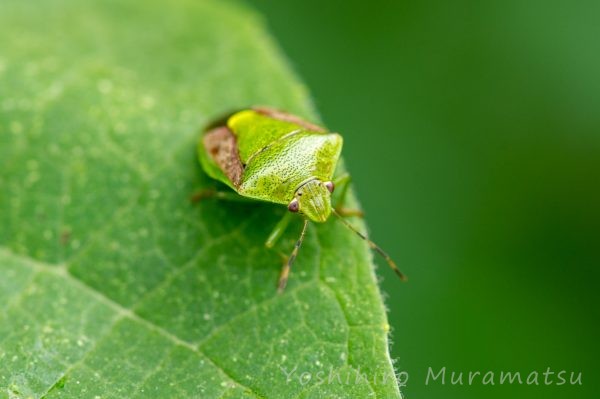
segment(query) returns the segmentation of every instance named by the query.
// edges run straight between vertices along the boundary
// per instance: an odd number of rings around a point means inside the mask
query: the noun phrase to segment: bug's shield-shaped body
[[[296,197],[300,200],[302,212],[311,219],[318,222],[324,222],[330,214],[330,198],[329,193],[323,183],[331,181],[342,147],[342,140],[341,136],[304,121],[294,116],[270,109],[250,109],[234,113],[224,120],[222,124],[209,128],[200,141],[199,156],[203,167],[210,176],[228,185],[242,196],[287,205]],[[302,195],[312,199],[302,201]]]

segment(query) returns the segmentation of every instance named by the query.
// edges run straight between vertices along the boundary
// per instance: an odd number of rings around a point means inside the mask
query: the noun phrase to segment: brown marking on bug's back
[[[259,106],[251,108],[258,113],[279,120],[296,124],[308,130],[319,132],[326,132],[326,130],[322,127],[309,122],[295,115],[290,114],[273,108]]]
[[[225,126],[220,126],[208,131],[203,137],[203,144],[211,157],[235,187],[239,186],[241,182],[244,168],[240,159],[235,135]]]

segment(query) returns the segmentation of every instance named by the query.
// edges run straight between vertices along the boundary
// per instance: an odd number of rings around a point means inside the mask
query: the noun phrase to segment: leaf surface
[[[368,247],[337,223],[311,226],[284,296],[276,294],[275,286],[281,262],[277,252],[264,249],[264,240],[285,209],[267,204],[219,203],[210,200],[194,205],[188,200],[194,191],[216,184],[203,174],[196,159],[195,146],[201,126],[221,112],[254,104],[269,104],[315,119],[308,96],[265,32],[260,18],[235,3],[210,1],[40,1],[33,3],[10,0],[0,3],[0,171],[0,398],[170,398],[267,398],[400,397],[388,353],[387,323]],[[289,254],[301,224],[294,224],[276,249]]]

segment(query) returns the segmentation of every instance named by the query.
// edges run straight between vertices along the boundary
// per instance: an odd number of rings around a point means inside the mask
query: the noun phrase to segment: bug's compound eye
[[[288,210],[291,212],[295,213],[299,211],[299,203],[297,199],[295,198],[289,203],[288,208]]]
[[[325,186],[330,193],[333,193],[335,188],[335,186],[333,182],[331,181],[329,181],[324,183]]]

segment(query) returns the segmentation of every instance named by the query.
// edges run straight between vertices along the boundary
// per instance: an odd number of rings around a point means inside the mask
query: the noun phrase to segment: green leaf
[[[275,287],[281,261],[276,252],[266,250],[262,243],[284,209],[267,204],[250,205],[208,201],[192,205],[188,199],[195,190],[215,184],[202,173],[194,152],[200,127],[222,111],[254,104],[269,104],[315,119],[306,91],[293,75],[255,15],[237,4],[219,1],[36,1],[5,0],[0,5],[0,242],[0,398],[171,398],[267,398],[400,397],[388,352],[386,318],[367,246],[336,222],[311,226],[285,293],[277,296]],[[300,225],[291,228],[277,249],[289,254]]]

